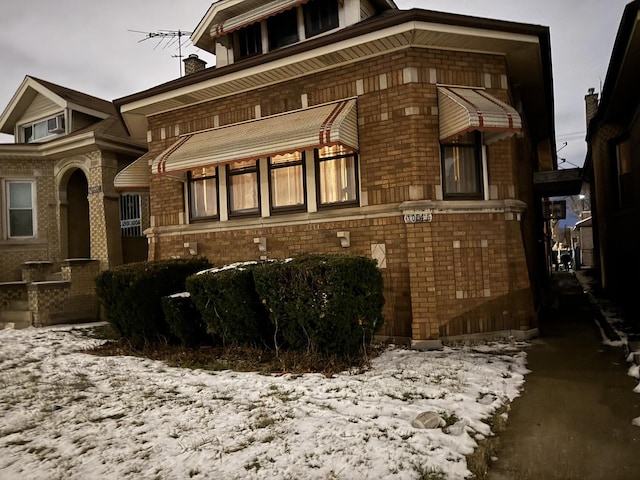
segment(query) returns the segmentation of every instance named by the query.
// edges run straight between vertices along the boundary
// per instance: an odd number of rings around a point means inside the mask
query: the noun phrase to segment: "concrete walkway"
[[[590,303],[572,272],[558,272],[553,274],[549,298],[541,314],[540,335],[528,350],[528,367],[532,372],[526,376],[523,394],[514,400],[509,415],[507,430],[500,435],[501,450],[488,476],[488,480],[640,480],[640,428],[631,424],[632,419],[640,416],[640,394],[632,392],[637,382],[627,374],[628,366],[622,349],[603,345]]]

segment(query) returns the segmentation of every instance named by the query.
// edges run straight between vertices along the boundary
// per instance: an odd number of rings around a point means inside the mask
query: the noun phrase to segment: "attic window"
[[[338,0],[312,0],[303,6],[305,29],[305,34],[307,38],[315,36],[338,27],[339,26],[338,5]]]
[[[299,41],[297,14],[297,9],[290,9],[267,19],[267,23],[269,46],[269,51],[295,43]]]
[[[234,52],[236,59],[241,59],[253,56],[262,53],[262,42],[261,23],[255,23],[244,28],[236,32],[233,37],[234,45]]]
[[[59,114],[49,118],[28,124],[22,127],[23,137],[25,143],[30,143],[39,141],[48,137],[55,136],[64,133],[66,129],[65,127],[66,123],[64,114]]]

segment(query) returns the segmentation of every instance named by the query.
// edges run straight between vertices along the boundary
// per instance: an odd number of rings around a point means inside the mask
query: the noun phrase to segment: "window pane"
[[[297,11],[295,8],[283,12],[267,19],[267,24],[269,44],[269,50],[273,50],[296,42],[299,40],[298,34],[297,15]]]
[[[214,217],[218,215],[217,204],[217,187],[216,178],[209,178],[193,181],[190,184],[190,196],[191,214],[192,218]]]
[[[303,169],[302,165],[294,165],[296,166],[282,167],[271,170],[271,188],[273,207],[296,206],[304,205],[304,196]]]
[[[43,121],[36,123],[34,126],[34,138],[35,140],[43,138],[49,135],[47,125],[47,121]]]
[[[261,27],[260,22],[239,30],[236,35],[237,49],[237,54],[239,59],[262,53],[262,48]]]
[[[10,210],[9,217],[9,237],[33,237],[33,216],[31,210]]]
[[[443,163],[444,168],[443,175],[445,193],[450,194],[475,194],[479,193],[479,174],[474,147],[448,146],[443,149],[444,158]]]
[[[349,156],[347,157],[321,161],[319,165],[319,191],[321,204],[326,204],[357,201],[357,189],[355,163],[355,156]]]
[[[324,32],[339,26],[338,9],[337,0],[311,0],[303,6],[305,25],[305,33],[307,38]]]
[[[229,178],[230,205],[229,205],[231,213],[247,213],[259,211],[259,196],[258,189],[257,172],[254,171],[245,173],[230,175]]]
[[[9,182],[9,209],[32,209],[32,184],[28,182]]]

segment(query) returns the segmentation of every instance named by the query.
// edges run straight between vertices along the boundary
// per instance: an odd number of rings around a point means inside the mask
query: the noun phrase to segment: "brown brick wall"
[[[155,176],[151,183],[151,213],[156,233],[151,236],[150,259],[188,256],[184,242],[198,242],[198,255],[205,255],[216,265],[261,258],[254,237],[267,238],[267,258],[284,258],[303,252],[343,252],[371,257],[371,244],[385,244],[387,268],[383,270],[386,298],[384,335],[411,337],[416,340],[495,330],[531,328],[534,320],[519,214],[501,210],[456,213],[453,205],[444,213],[435,213],[432,223],[405,224],[398,204],[411,200],[436,200],[440,179],[440,146],[438,136],[437,90],[434,82],[470,86],[486,86],[489,93],[509,102],[509,92],[501,87],[507,69],[501,56],[413,49],[381,56],[281,84],[158,115],[150,119],[150,150],[159,153],[174,142],[176,124],[180,134],[251,119],[258,104],[263,117],[301,107],[301,94],[307,94],[309,106],[358,96],[361,192],[371,206],[382,206],[383,215],[359,215],[360,209],[343,209],[335,212],[340,221],[310,214],[310,220],[298,220],[296,224],[242,228],[243,223],[225,222],[177,226],[185,210],[182,183],[165,177]],[[493,200],[518,198],[516,141],[511,139],[488,146],[489,182]],[[343,250],[335,234],[343,229],[351,232],[351,247]]]

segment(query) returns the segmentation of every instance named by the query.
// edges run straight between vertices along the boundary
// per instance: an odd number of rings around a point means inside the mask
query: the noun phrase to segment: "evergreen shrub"
[[[171,333],[180,340],[181,344],[187,347],[193,347],[201,345],[212,345],[215,343],[214,339],[207,330],[207,327],[201,316],[199,311],[191,299],[190,295],[187,293],[168,296],[161,299],[164,316],[169,326]]]
[[[380,329],[383,323],[382,308],[384,304],[383,279],[375,261],[364,257],[329,254],[306,254],[289,260],[262,264],[253,269],[257,293],[268,310],[270,319],[276,329],[277,337],[282,343],[281,347],[325,354],[346,356],[355,354],[370,341],[374,333]]]
[[[187,279],[186,286],[194,303],[198,309],[211,333],[220,337],[224,344],[234,344],[253,345],[272,344],[273,329],[269,321],[268,316],[256,293],[253,275],[254,264],[243,264],[234,268],[204,272],[192,276]]]
[[[163,314],[161,299],[166,296],[185,291],[185,279],[198,271],[206,269],[211,266],[207,258],[195,258],[191,259],[176,259],[126,264],[100,273],[96,278],[96,293],[104,309],[107,321],[117,330],[120,335],[137,345],[159,341],[176,341]]]

